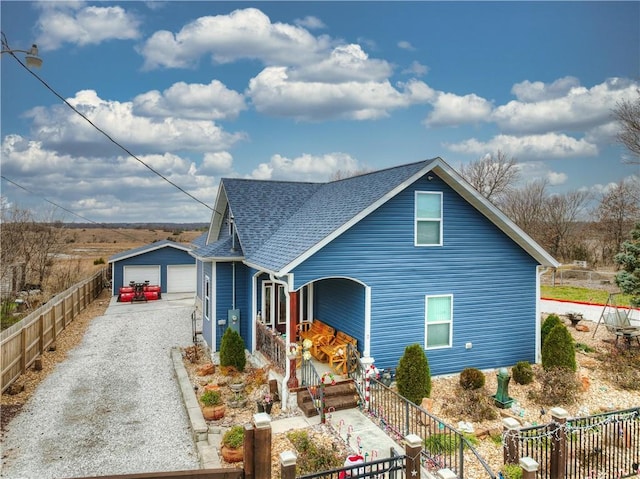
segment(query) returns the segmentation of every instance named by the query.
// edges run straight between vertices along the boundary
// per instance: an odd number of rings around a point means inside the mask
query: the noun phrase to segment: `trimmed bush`
[[[546,338],[550,332],[555,326],[559,324],[563,324],[559,316],[555,314],[550,314],[544,321],[541,328],[541,346],[543,346]]]
[[[531,365],[528,361],[519,361],[512,369],[512,376],[515,382],[518,384],[524,385],[532,383],[534,378],[534,374]]]
[[[545,370],[556,368],[565,368],[575,372],[577,368],[575,353],[574,341],[570,333],[564,324],[558,324],[550,330],[542,348],[542,365]]]
[[[459,383],[462,388],[468,390],[474,390],[481,389],[485,384],[486,379],[484,374],[480,370],[476,368],[465,368],[460,374],[459,379]]]
[[[216,406],[222,404],[222,400],[220,392],[215,390],[207,390],[201,395],[200,399],[201,403],[205,406]]]
[[[246,364],[245,345],[243,340],[237,331],[231,328],[227,328],[221,340],[220,353],[220,365],[223,367],[232,366],[239,372],[243,372]]]
[[[423,398],[430,397],[431,389],[431,381],[430,370],[427,357],[421,345],[417,344],[413,344],[406,347],[403,355],[400,359],[396,371],[396,382],[399,394],[415,404],[420,404]]]

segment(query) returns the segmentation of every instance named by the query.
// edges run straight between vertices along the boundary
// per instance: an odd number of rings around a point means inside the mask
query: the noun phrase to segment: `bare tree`
[[[605,262],[609,262],[620,249],[623,242],[628,236],[635,222],[640,221],[640,185],[631,179],[621,181],[602,195],[600,202],[594,211],[594,215],[597,221],[596,226],[600,234],[600,241],[602,245],[602,257]]]
[[[365,174],[371,172],[372,170],[364,168],[357,170],[340,170],[342,169],[337,170],[330,176],[329,181],[336,181]]]
[[[539,232],[539,228],[542,221],[544,206],[547,196],[548,179],[537,179],[527,183],[524,187],[517,189],[510,189],[501,200],[499,204],[504,213],[528,234],[538,241],[540,237]]]
[[[640,163],[640,89],[637,90],[638,96],[634,99],[626,99],[618,102],[616,107],[612,112],[620,124],[621,129],[617,135],[618,141],[624,145],[632,154],[636,158],[629,161],[631,163]]]
[[[569,260],[571,255],[572,248],[579,237],[578,233],[581,227],[580,218],[590,197],[590,192],[574,190],[561,195],[554,195],[547,198],[543,205],[543,218],[542,243],[552,256]]]
[[[495,154],[489,155],[461,167],[461,175],[481,194],[490,201],[496,203],[513,188],[513,184],[518,180],[519,172],[516,159],[507,157],[502,151],[498,150]]]

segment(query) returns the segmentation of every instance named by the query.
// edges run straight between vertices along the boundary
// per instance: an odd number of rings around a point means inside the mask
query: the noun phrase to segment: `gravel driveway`
[[[170,348],[191,344],[191,313],[193,309],[193,297],[168,297],[163,300],[136,304],[112,303],[104,315],[93,320],[80,344],[40,385],[21,413],[10,424],[2,446],[3,463],[0,478],[24,479],[69,478],[75,477],[195,469],[200,467],[188,420],[170,360]]]

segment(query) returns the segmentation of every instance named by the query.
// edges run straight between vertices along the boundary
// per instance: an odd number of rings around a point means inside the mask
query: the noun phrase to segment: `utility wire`
[[[137,157],[135,154],[112,138],[109,134],[96,125],[87,117],[73,106],[44,80],[29,68],[11,51],[4,33],[2,33],[2,44],[6,47],[7,51],[21,66],[41,83],[58,98],[72,110],[80,116],[86,121],[95,129],[104,135],[110,141],[155,174],[194,200],[213,211],[213,208],[191,194]]]
[[[0,178],[27,192],[32,195],[33,195],[42,199],[48,203],[69,213],[88,222],[96,225],[105,227],[114,231],[128,238],[136,241],[140,241],[140,239],[126,233],[119,231],[108,226],[108,224],[103,223],[99,223],[74,212],[34,192],[12,180],[3,175],[0,175]]]

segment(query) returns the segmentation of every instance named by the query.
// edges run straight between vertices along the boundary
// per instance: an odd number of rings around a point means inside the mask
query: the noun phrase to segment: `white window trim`
[[[453,299],[453,294],[441,294],[439,295],[425,295],[425,310],[424,323],[425,327],[424,336],[424,346],[425,350],[432,350],[448,348],[452,347],[453,340],[452,336],[453,332],[454,304]],[[428,314],[428,304],[429,298],[441,298],[444,297],[450,297],[450,309],[451,313],[448,321],[442,321],[429,323],[427,322]],[[445,324],[449,323],[449,343],[450,344],[446,345],[427,347],[428,332],[428,325]]]
[[[273,327],[273,293],[274,283],[267,281],[262,281],[262,299],[261,303],[262,319],[263,322],[266,326]],[[270,300],[270,305],[267,311],[267,293]],[[268,317],[268,323],[267,320],[267,315]]]
[[[211,282],[209,276],[205,275],[204,289],[203,293],[204,301],[204,309],[203,314],[206,320],[210,322],[211,310],[211,305],[210,301],[211,291]]]
[[[443,196],[442,192],[420,191],[415,191],[414,202],[414,246],[419,247],[435,247],[442,246],[443,242]],[[417,206],[418,198],[421,194],[438,195],[440,196],[440,218],[418,218],[417,214],[418,210]],[[439,243],[425,244],[418,243],[418,221],[439,221]]]

